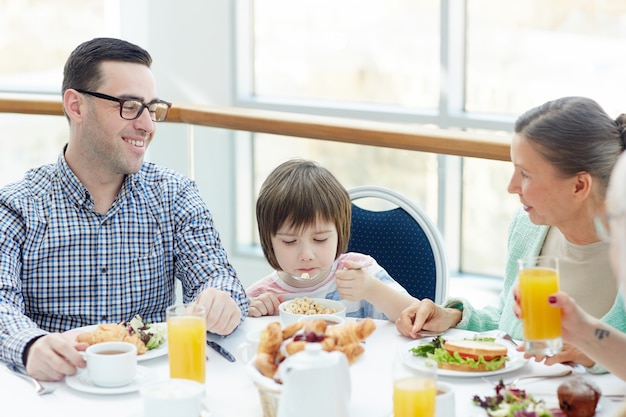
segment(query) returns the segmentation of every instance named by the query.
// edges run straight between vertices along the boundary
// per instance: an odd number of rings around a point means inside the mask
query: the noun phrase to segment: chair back
[[[443,302],[447,295],[448,266],[443,241],[436,226],[423,211],[420,207],[398,192],[386,188],[371,186],[365,186],[348,190],[352,203],[352,213],[351,234],[348,246],[348,252],[357,252],[372,256],[387,272],[413,296],[420,299],[428,298],[439,304]],[[357,200],[366,198],[381,199],[393,205],[392,209],[372,210],[363,208],[356,204]]]

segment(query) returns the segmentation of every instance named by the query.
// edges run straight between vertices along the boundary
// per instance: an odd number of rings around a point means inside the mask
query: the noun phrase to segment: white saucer
[[[67,376],[65,380],[68,386],[78,391],[96,394],[118,394],[134,392],[139,390],[142,385],[155,379],[155,372],[148,368],[141,366],[137,366],[137,374],[134,380],[129,384],[119,387],[101,387],[93,384],[89,378],[86,370],[81,370],[76,374],[72,376]]]

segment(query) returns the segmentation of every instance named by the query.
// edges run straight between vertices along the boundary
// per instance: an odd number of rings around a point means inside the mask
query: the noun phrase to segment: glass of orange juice
[[[559,291],[559,281],[558,258],[551,256],[537,256],[518,259],[518,276],[524,337],[525,351],[531,354],[551,356],[562,350],[561,326],[561,309],[550,306],[547,297]]]
[[[168,307],[166,311],[167,325],[168,354],[170,377],[194,380],[201,383],[205,383],[206,353],[206,337],[205,308],[199,304],[190,303],[176,305]]]
[[[406,366],[399,357],[394,361],[393,376],[393,403],[394,417],[412,417],[416,416],[427,417],[435,417],[435,406],[437,390],[436,382],[437,366],[437,362],[431,359],[427,359],[416,368]]]

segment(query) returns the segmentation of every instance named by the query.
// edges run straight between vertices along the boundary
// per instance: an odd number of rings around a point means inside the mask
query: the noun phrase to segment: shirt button
[[[102,273],[106,273],[108,270],[106,266],[104,267],[102,267],[101,270]]]

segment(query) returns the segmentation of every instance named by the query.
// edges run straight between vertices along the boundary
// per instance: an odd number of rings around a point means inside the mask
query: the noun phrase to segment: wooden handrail
[[[167,122],[180,123],[245,131],[324,140],[460,156],[506,161],[510,161],[508,140],[497,135],[475,134],[460,131],[425,128],[421,126],[351,119],[229,107],[191,105],[176,103],[169,112]],[[19,95],[0,95],[0,112],[48,115],[63,115],[60,99]]]

